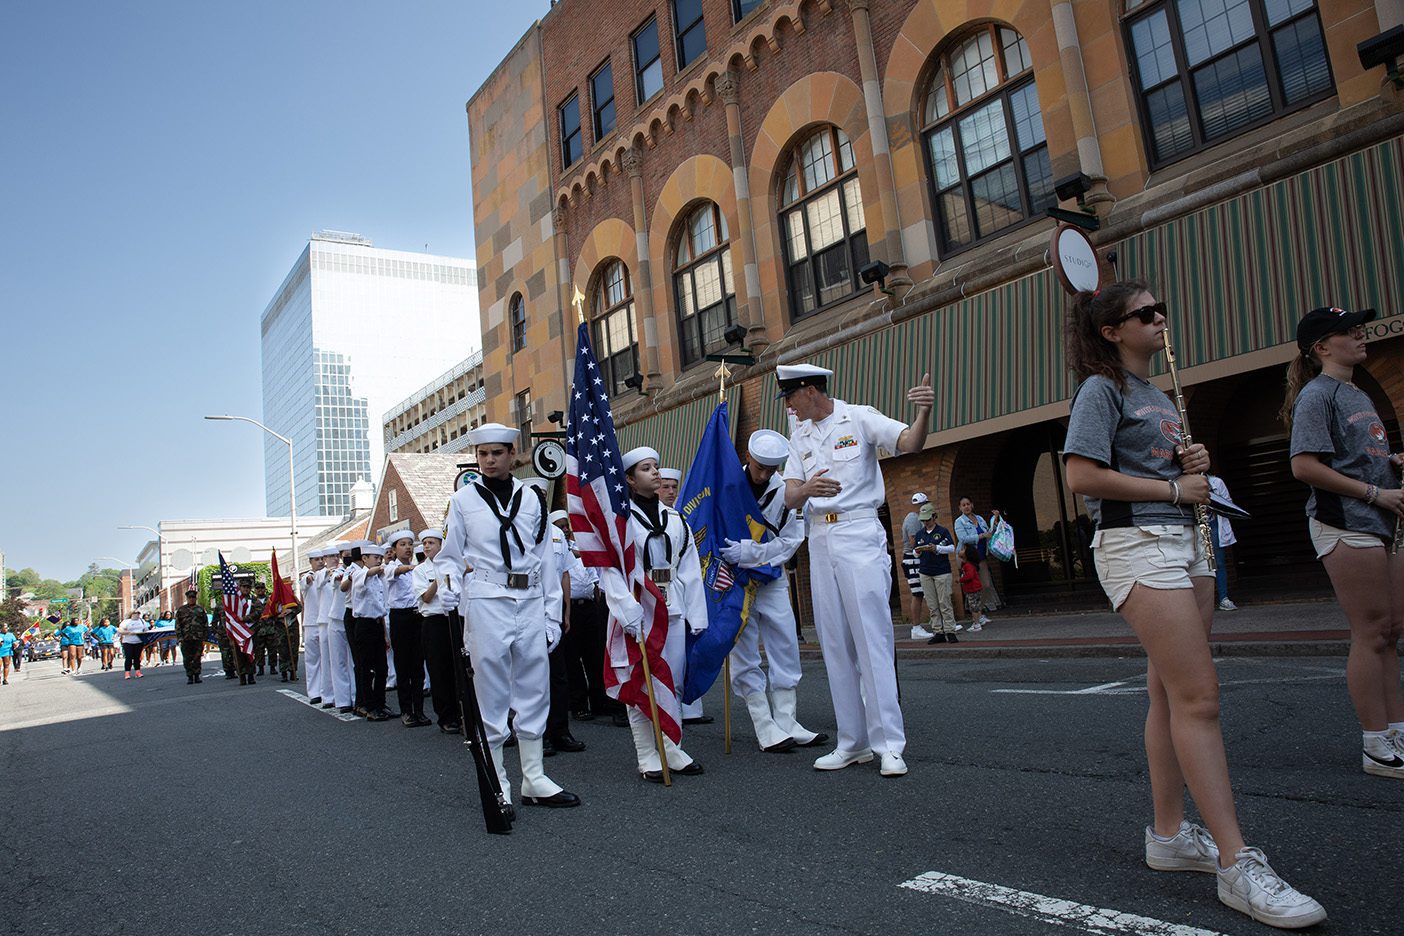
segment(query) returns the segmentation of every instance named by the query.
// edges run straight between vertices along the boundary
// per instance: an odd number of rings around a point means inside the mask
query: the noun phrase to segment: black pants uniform
[[[360,687],[358,658],[359,654],[356,637],[355,619],[350,609],[350,603],[348,598],[346,610],[344,611],[343,620],[350,655],[353,669],[353,707],[362,708],[365,704],[358,691]]]
[[[394,656],[397,682],[396,692],[402,714],[422,715],[424,693],[423,686],[425,663],[422,619],[415,608],[391,608],[389,612],[390,640]]]
[[[564,643],[558,652],[565,655],[562,662],[568,678],[570,707],[575,712],[590,711],[597,715],[603,714],[619,704],[611,701],[605,693],[603,679],[607,615],[602,598],[571,600],[571,630],[564,638]]]
[[[201,675],[202,659],[204,648],[204,641],[200,639],[186,639],[180,641],[180,645],[184,667],[189,677],[197,677]]]
[[[430,675],[431,695],[437,723],[441,726],[456,726],[460,720],[456,692],[454,646],[451,636],[450,616],[444,614],[421,616],[421,630],[423,655]]]
[[[386,688],[388,664],[384,635],[384,625],[381,618],[353,618],[354,636],[351,643],[354,648],[354,662],[357,705],[372,713],[386,708]]]

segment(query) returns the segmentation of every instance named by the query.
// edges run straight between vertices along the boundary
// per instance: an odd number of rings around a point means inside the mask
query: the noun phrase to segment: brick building
[[[544,430],[567,393],[578,297],[611,390],[622,445],[653,443],[670,462],[686,465],[716,396],[711,352],[749,350],[757,363],[738,372],[731,398],[739,438],[759,427],[788,428],[772,392],[774,364],[807,360],[835,368],[834,395],[907,418],[904,390],[931,371],[938,400],[925,452],[884,462],[893,525],[907,512],[911,491],[926,490],[947,524],[960,494],[1002,509],[1016,527],[1022,562],[1002,569],[1010,593],[1068,592],[1088,584],[1075,498],[1064,487],[1059,457],[1073,385],[1060,344],[1066,298],[1049,266],[1050,207],[1090,213],[1107,275],[1147,278],[1169,306],[1195,437],[1209,445],[1232,491],[1257,517],[1240,529],[1234,574],[1261,584],[1322,581],[1300,517],[1305,492],[1288,474],[1285,431],[1274,417],[1297,316],[1317,304],[1379,308],[1363,385],[1375,397],[1396,446],[1404,396],[1404,192],[1404,93],[1378,69],[1363,70],[1355,46],[1404,21],[1402,0],[1046,0],[802,0],[561,0],[519,40],[468,104],[488,418]],[[872,259],[886,263],[888,294],[862,283],[857,271]],[[1055,182],[1075,181],[1060,200]]]

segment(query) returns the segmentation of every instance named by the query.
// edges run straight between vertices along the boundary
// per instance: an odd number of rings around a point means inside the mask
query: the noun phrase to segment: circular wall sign
[[[1050,255],[1054,272],[1064,289],[1072,295],[1082,291],[1096,291],[1101,284],[1101,265],[1095,246],[1081,229],[1069,224],[1061,224],[1054,230],[1050,246]]]
[[[481,477],[479,473],[473,469],[465,469],[459,473],[454,482],[454,490],[456,491],[468,485],[479,481]]]
[[[533,450],[532,457],[533,466],[540,476],[546,479],[554,479],[564,475],[566,468],[566,452],[564,448],[559,442],[552,439],[539,441]]]

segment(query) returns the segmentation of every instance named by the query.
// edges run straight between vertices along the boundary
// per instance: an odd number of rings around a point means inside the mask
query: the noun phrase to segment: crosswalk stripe
[[[309,697],[290,689],[277,689],[279,693],[289,697],[323,714],[329,715],[343,722],[359,721],[360,717],[352,713],[342,713],[335,709],[324,709],[319,705],[312,705]]]

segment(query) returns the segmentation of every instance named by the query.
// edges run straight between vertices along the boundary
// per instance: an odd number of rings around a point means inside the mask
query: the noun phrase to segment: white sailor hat
[[[923,492],[917,492],[912,495],[911,501],[913,505],[920,505],[928,503],[929,497]]]
[[[681,482],[683,478],[683,473],[681,469],[671,468],[659,468],[660,477],[664,480],[669,480]]]
[[[755,460],[765,466],[776,467],[782,464],[788,456],[789,444],[785,436],[773,430],[761,429],[752,433],[748,441],[748,451]]]
[[[372,544],[361,547],[362,556],[378,556],[383,557],[386,553],[386,547]]]
[[[645,460],[651,459],[656,462],[661,460],[657,450],[647,446],[641,446],[630,450],[622,456],[622,466],[626,472]]]
[[[515,446],[520,434],[519,429],[509,427],[499,423],[487,423],[468,431],[467,436],[469,445],[474,446],[493,443],[510,444]]]
[[[412,531],[407,528],[392,532],[386,539],[385,546],[393,546],[398,540],[405,539],[414,540],[414,535]]]
[[[420,542],[428,538],[434,538],[442,541],[444,537],[443,531],[438,528],[429,528],[422,531],[417,535]]]
[[[554,524],[562,520],[569,521],[569,513],[565,510],[555,510],[550,513],[548,519],[550,523]]]
[[[338,549],[334,546],[326,546],[328,547],[323,547],[313,552],[312,555],[321,558],[326,558],[336,556],[338,555]]]
[[[834,371],[809,364],[799,364],[795,365],[780,365],[775,369],[779,388],[777,399],[805,386],[813,386],[826,391],[828,379],[833,376]]]
[[[353,547],[363,549],[370,546],[377,545],[371,539],[359,539],[352,542]]]

